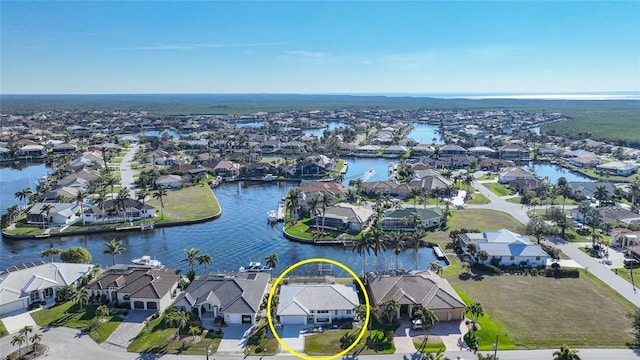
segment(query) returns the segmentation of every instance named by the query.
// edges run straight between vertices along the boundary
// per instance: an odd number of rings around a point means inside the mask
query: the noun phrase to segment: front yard
[[[353,343],[361,329],[359,327],[347,330],[329,330],[319,334],[310,335],[305,338],[305,353],[313,356],[324,355],[326,356],[338,354]],[[362,355],[391,354],[395,353],[395,347],[392,340],[388,340],[383,331],[374,329],[366,332],[360,342],[351,351],[352,354]]]
[[[58,304],[50,308],[31,313],[32,318],[40,326],[64,326],[78,329],[86,331],[90,337],[98,343],[104,342],[115,330],[120,325],[122,318],[118,315],[108,316],[102,323],[97,318],[95,313],[98,306],[87,305],[80,311],[79,305],[70,301],[69,302]]]
[[[485,183],[481,184],[483,185],[495,194],[499,196],[504,196],[511,195],[512,193],[511,189],[506,188],[505,186],[501,184],[496,182],[497,183]]]

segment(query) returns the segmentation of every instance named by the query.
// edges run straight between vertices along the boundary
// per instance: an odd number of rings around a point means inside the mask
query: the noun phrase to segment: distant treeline
[[[296,110],[329,110],[346,109],[350,110],[375,109],[440,109],[497,110],[506,109],[533,112],[561,112],[571,120],[542,127],[544,132],[579,138],[588,137],[592,139],[608,141],[620,145],[640,147],[640,101],[632,100],[550,100],[496,99],[473,100],[469,99],[444,99],[424,97],[398,97],[354,95],[306,95],[284,94],[170,94],[128,95],[0,95],[0,112],[7,114],[20,114],[27,115],[35,112],[56,110],[83,111],[147,111],[156,116],[211,114],[249,114],[262,111],[269,112]]]

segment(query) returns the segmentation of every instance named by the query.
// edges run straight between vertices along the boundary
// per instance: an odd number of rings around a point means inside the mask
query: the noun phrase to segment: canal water
[[[436,144],[440,145],[444,143],[443,139],[441,135],[438,131],[438,126],[436,125],[421,123],[410,123],[413,125],[413,129],[407,134],[407,137],[417,140],[421,144]]]
[[[73,246],[82,246],[87,248],[93,256],[93,262],[106,266],[111,264],[111,255],[103,254],[104,242],[113,239],[122,240],[126,251],[117,257],[118,262],[129,263],[131,259],[146,255],[154,257],[167,266],[188,270],[188,265],[180,261],[184,256],[184,249],[194,247],[213,256],[213,264],[209,266],[209,271],[234,271],[250,261],[261,261],[271,253],[276,252],[280,260],[277,273],[295,262],[312,257],[324,257],[342,262],[357,273],[362,273],[362,257],[348,249],[330,246],[315,246],[293,242],[283,238],[281,222],[274,226],[267,224],[266,215],[269,210],[276,209],[278,201],[293,187],[298,186],[296,182],[237,182],[220,185],[214,192],[222,209],[222,216],[216,220],[199,224],[176,227],[162,228],[149,232],[111,233],[36,240],[3,240],[0,244],[0,269],[28,261],[41,260],[39,253],[52,245],[63,249]],[[13,194],[28,184],[30,176],[35,180],[46,173],[45,165],[32,165],[17,173],[22,180],[15,182],[4,174],[13,174],[13,170],[2,169],[2,195],[3,205],[19,203]],[[378,174],[368,180],[374,181],[376,176],[386,180],[389,159],[348,159],[350,168],[347,178],[374,168]],[[434,259],[433,250],[426,248],[419,250],[419,268],[427,268]],[[395,256],[390,249],[379,257],[379,269],[387,269],[395,266]],[[407,249],[400,254],[400,262],[406,269],[413,269],[415,265],[413,249]],[[367,256],[367,270],[373,270],[373,256]],[[203,267],[197,266],[200,272]]]

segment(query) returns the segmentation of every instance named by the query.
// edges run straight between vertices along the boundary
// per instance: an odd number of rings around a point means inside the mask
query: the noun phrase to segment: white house
[[[596,171],[602,173],[610,174],[618,176],[630,176],[636,174],[638,171],[638,165],[634,163],[618,161],[614,161],[596,166]]]
[[[482,250],[486,251],[489,256],[487,262],[491,261],[492,257],[500,260],[499,265],[506,265],[539,266],[545,266],[549,255],[538,245],[532,244],[527,235],[521,235],[505,229],[497,231],[480,233],[464,233],[459,235],[458,240],[461,248],[466,251],[468,244],[472,243],[476,244],[477,253]]]
[[[158,177],[158,178],[155,183],[158,187],[167,188],[178,188],[182,187],[183,183],[183,180],[181,176],[177,175],[165,175]]]
[[[321,284],[315,284],[311,285],[285,285],[281,286],[279,298],[279,302],[276,314],[282,324],[330,324],[335,319],[353,319],[355,315],[354,309],[359,303],[358,296],[353,286]]]
[[[76,285],[83,276],[89,273],[93,266],[92,264],[83,264],[61,263],[56,262],[44,263],[43,262],[18,265],[0,272],[0,315],[2,315],[23,310],[27,310],[30,304],[44,301],[48,303],[54,303],[58,288],[70,285]]]
[[[35,203],[27,213],[27,223],[48,226],[54,226],[71,225],[80,219],[79,212],[81,206],[77,203],[59,203]],[[43,211],[45,205],[50,205],[51,207],[47,210]]]
[[[534,174],[517,168],[508,168],[499,173],[498,182],[503,184],[508,183],[514,180],[519,179],[532,179],[536,178]]]

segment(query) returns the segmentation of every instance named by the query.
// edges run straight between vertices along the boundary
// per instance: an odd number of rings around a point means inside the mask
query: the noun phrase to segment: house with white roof
[[[278,305],[276,314],[281,324],[330,324],[335,319],[353,319],[355,315],[354,309],[359,303],[358,296],[353,286],[342,285],[338,284],[308,284],[304,285],[285,285],[281,286]]]
[[[537,266],[545,266],[549,255],[544,251],[540,245],[532,244],[527,235],[523,235],[504,229],[498,231],[478,233],[463,233],[458,236],[459,246],[466,252],[467,247],[471,242],[476,245],[477,252],[482,251],[486,251],[489,256],[487,262],[495,258],[499,259],[499,265],[506,265]]]
[[[77,203],[62,203],[62,202],[46,203],[40,202],[33,205],[29,210],[27,214],[27,223],[31,224],[44,225],[45,227],[71,225],[82,218],[79,216],[80,205]],[[47,211],[42,211],[46,205],[51,205],[50,209]]]
[[[636,174],[638,171],[639,166],[635,163],[618,161],[610,162],[596,166],[596,172],[620,176],[630,176]]]
[[[78,264],[53,262],[47,263],[39,262],[19,265],[0,272],[0,316],[10,313],[27,310],[30,304],[42,302],[51,303],[55,301],[57,290],[62,287],[70,285],[77,285],[81,278],[90,272],[93,267],[93,264]]]

